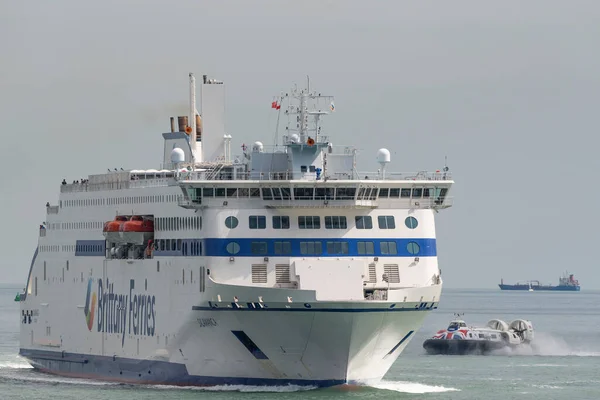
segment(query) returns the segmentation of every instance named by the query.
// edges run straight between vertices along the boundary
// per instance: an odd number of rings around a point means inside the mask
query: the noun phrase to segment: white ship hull
[[[436,301],[418,302],[420,298],[439,299],[441,285],[391,291],[387,301],[325,302],[316,300],[314,291],[248,287],[216,284],[210,278],[202,282],[200,272],[194,281],[176,284],[170,293],[161,288],[166,280],[175,280],[177,276],[171,271],[143,274],[143,270],[155,265],[152,261],[127,262],[123,260],[104,263],[105,277],[93,275],[90,296],[86,295],[89,279],[73,278],[68,301],[59,290],[50,290],[35,311],[31,323],[25,322],[21,335],[21,354],[40,370],[64,376],[137,383],[185,385],[220,385],[225,384],[270,385],[290,384],[320,386],[379,381],[383,377],[411,339],[429,310],[437,307]],[[48,336],[43,321],[47,318],[61,318],[61,334]],[[88,329],[85,313],[86,299],[90,308],[95,294],[97,310]],[[34,299],[30,297],[22,301],[23,309],[27,309]],[[199,285],[204,285],[204,292],[198,293]]]

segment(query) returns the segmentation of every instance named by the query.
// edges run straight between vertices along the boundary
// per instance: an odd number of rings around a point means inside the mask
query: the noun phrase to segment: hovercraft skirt
[[[507,346],[507,344],[502,342],[497,342],[485,340],[457,340],[435,339],[428,339],[423,344],[423,348],[430,354],[458,355],[477,354],[486,354],[490,352]]]

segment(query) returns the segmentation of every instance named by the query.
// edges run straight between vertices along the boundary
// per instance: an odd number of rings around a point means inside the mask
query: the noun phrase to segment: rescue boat
[[[119,242],[121,237],[120,230],[122,226],[128,219],[127,217],[123,216],[116,216],[114,220],[105,223],[103,229],[103,234],[108,242]]]
[[[134,215],[127,221],[120,226],[120,230],[121,242],[140,245],[146,245],[149,240],[154,238],[154,224],[152,219],[138,215]]]

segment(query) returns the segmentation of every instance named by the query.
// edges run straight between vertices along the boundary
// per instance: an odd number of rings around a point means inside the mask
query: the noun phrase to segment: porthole
[[[418,222],[417,219],[411,216],[410,216],[405,219],[405,225],[410,229],[414,229],[418,226]]]
[[[240,247],[238,243],[236,242],[231,242],[227,244],[226,249],[227,252],[232,255],[239,253],[240,249]]]
[[[412,242],[412,241],[407,244],[407,250],[409,254],[414,255],[418,254],[420,250],[420,246],[415,242]]]
[[[237,218],[233,216],[230,216],[226,218],[225,223],[226,227],[230,229],[233,229],[237,227],[239,222]]]

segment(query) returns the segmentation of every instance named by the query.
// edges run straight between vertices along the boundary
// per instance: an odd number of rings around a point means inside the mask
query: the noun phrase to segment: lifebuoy
[[[313,146],[315,143],[314,138],[313,140],[310,136],[307,141],[308,146]]]
[[[190,133],[191,135],[192,130],[193,129],[189,126],[188,125],[185,129],[185,133],[189,135]]]

